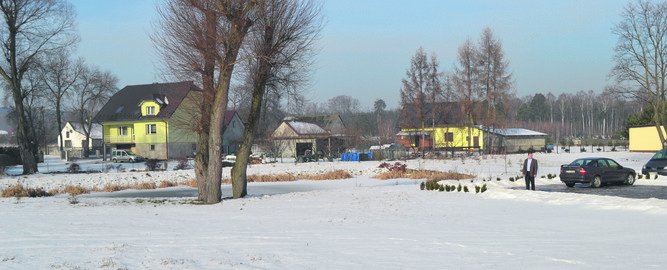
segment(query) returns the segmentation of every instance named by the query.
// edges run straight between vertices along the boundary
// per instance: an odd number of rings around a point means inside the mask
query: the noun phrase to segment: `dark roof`
[[[228,126],[229,124],[232,120],[235,114],[237,114],[237,111],[235,110],[226,110],[224,116],[224,126]]]
[[[462,104],[458,102],[438,102],[434,103],[426,103],[422,106],[421,111],[415,103],[406,104],[401,108],[400,117],[400,128],[420,128],[422,127],[419,115],[420,110],[422,113],[424,125],[427,127],[433,126],[445,126],[456,125],[460,126],[465,124],[465,119],[463,111]]]
[[[198,91],[202,91],[190,81],[182,81],[184,82],[166,83],[157,83],[141,85],[131,85],[125,87],[111,97],[109,100],[95,117],[94,122],[121,121],[147,119],[169,119],[191,90]],[[155,101],[161,105],[159,112],[156,116],[141,116],[140,106],[143,101],[150,101]]]

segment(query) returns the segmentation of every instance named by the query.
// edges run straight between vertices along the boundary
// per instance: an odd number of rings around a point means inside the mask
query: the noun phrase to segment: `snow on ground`
[[[509,182],[507,178],[516,176],[524,155],[508,155],[474,159],[436,160],[408,160],[408,168],[466,172],[478,175],[474,182],[460,181],[465,186],[488,184],[489,190],[484,194],[419,191],[419,181],[405,179],[380,181],[372,178],[380,162],[328,162],[297,164],[292,162],[254,165],[249,168],[249,174],[316,172],[343,169],[353,171],[354,178],[345,180],[305,181],[274,183],[250,183],[248,198],[233,200],[229,199],[215,205],[194,205],[190,202],[197,193],[193,188],[177,187],[147,191],[129,190],[111,193],[95,193],[79,196],[77,204],[71,204],[67,195],[44,198],[0,198],[0,269],[446,269],[665,269],[667,258],[663,254],[667,244],[667,177],[656,180],[638,180],[634,186],[607,186],[597,189],[580,185],[568,189],[557,179],[537,179],[537,191],[525,191],[523,181]],[[91,174],[38,174],[33,176],[0,178],[0,188],[19,182],[31,187],[55,188],[68,184],[79,184],[90,187],[119,182],[127,183],[193,178],[192,170],[170,172],[115,172]],[[642,153],[607,152],[591,154],[583,153],[536,154],[540,167],[540,175],[558,174],[558,167],[578,157],[602,155],[613,158],[623,165],[639,171],[651,155]],[[230,185],[223,185],[223,196],[231,196]],[[443,181],[449,185],[458,181]]]

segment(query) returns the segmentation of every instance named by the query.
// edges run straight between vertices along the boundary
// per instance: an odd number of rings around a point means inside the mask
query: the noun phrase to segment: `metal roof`
[[[492,133],[503,136],[548,136],[548,134],[522,128],[514,128],[494,129],[492,130],[487,128],[486,130],[490,133]]]

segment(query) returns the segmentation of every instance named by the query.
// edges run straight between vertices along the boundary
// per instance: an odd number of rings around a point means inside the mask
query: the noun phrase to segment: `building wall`
[[[503,145],[508,153],[513,153],[527,151],[531,149],[535,151],[542,151],[545,146],[546,142],[546,138],[532,137],[525,138],[519,137],[506,137],[501,139],[501,148]]]
[[[223,135],[223,149],[226,154],[233,154],[237,151],[243,135],[245,127],[243,123],[238,114],[235,114],[231,121],[225,129]]]
[[[659,136],[655,126],[649,126],[645,127],[635,127],[629,128],[629,151],[634,152],[653,152],[658,151],[662,149]],[[664,135],[665,131],[664,127],[660,127]]]
[[[65,127],[63,127],[59,136],[58,137],[58,144],[60,147],[60,138],[62,135],[63,141],[63,148],[66,140],[70,140],[71,142],[71,147],[67,148],[67,147],[64,148],[68,149],[72,149],[74,148],[79,149],[83,148],[83,142],[85,139],[85,134],[75,131],[69,123],[66,123]],[[93,144],[93,140],[94,139],[90,138],[89,143],[89,148],[92,149]],[[69,138],[67,138],[67,132],[69,132]]]
[[[130,150],[134,153],[140,156],[144,157],[148,159],[158,159],[163,160],[167,159],[167,145],[163,143],[159,144],[138,143]],[[150,150],[151,145],[155,146],[155,150]]]
[[[405,129],[401,129],[402,132],[414,132],[419,131],[432,132],[436,149],[457,148],[461,148],[474,147],[474,138],[477,137],[479,141],[479,150],[484,148],[484,137],[482,130],[481,130],[473,126],[470,130],[472,138],[469,145],[466,139],[468,136],[468,127],[427,127],[425,128]],[[453,140],[449,142],[445,140],[445,133],[453,133]],[[407,138],[401,138],[402,140]]]

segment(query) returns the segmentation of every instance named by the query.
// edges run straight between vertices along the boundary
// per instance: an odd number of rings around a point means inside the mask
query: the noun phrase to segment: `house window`
[[[452,132],[446,132],[444,135],[445,138],[445,142],[452,142],[454,141],[454,137]]]
[[[70,138],[70,132],[66,132],[66,138]]]
[[[192,142],[191,147],[191,148],[194,153],[197,149],[197,144],[193,143]]]
[[[150,151],[155,151],[155,145],[151,144],[153,145],[150,145]]]
[[[120,136],[124,136],[128,135],[128,126],[119,126],[118,131],[119,129],[119,134]]]
[[[158,133],[156,131],[156,124],[146,124],[146,128],[147,134],[154,134]]]
[[[64,142],[65,148],[72,148],[72,141],[70,140],[65,140]]]
[[[146,115],[155,115],[155,107],[153,106],[147,106],[146,109]]]

